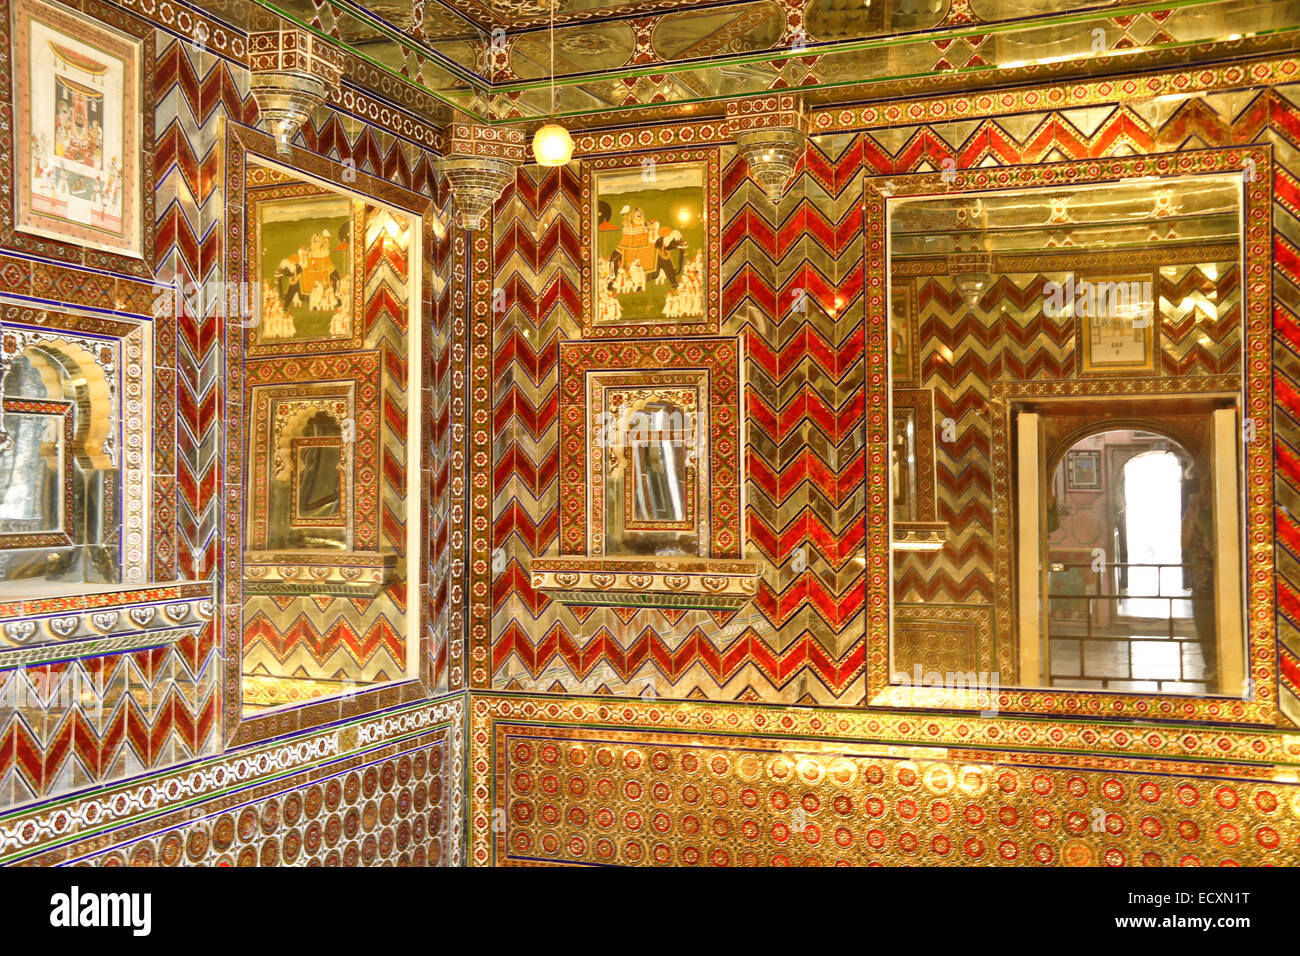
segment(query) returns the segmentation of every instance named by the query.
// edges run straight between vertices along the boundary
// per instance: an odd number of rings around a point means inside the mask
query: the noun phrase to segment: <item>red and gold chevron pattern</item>
[[[8,806],[130,776],[215,751],[219,721],[216,669],[207,652],[200,658],[206,665],[196,673],[191,665],[199,645],[211,644],[206,635],[203,640],[138,652],[0,672],[0,694],[7,704],[0,726],[0,806]]]
[[[1280,91],[1264,89],[1253,94],[1191,99],[1174,109],[1146,102],[1056,113],[1041,112],[941,124],[897,126],[815,138],[780,206],[774,209],[748,180],[743,161],[723,146],[722,332],[744,336],[747,355],[747,554],[768,562],[758,598],[740,619],[724,622],[686,616],[673,622],[646,610],[631,616],[557,608],[527,587],[527,555],[554,553],[556,537],[555,344],[578,335],[576,277],[582,259],[571,225],[577,218],[574,175],[523,170],[497,206],[494,288],[504,291],[505,307],[494,316],[490,365],[494,388],[491,546],[496,549],[490,599],[490,677],[481,686],[544,692],[654,693],[673,697],[859,702],[866,582],[857,559],[864,541],[861,428],[864,412],[861,177],[939,170],[1049,162],[1264,142],[1300,146],[1300,110]],[[974,424],[938,456],[941,517],[958,529],[937,572],[904,566],[896,592],[914,601],[992,601],[989,500],[981,474],[988,459],[987,397],[969,387],[973,372],[1029,379],[1068,378],[1075,364],[1073,327],[1040,315],[1043,275],[1007,277],[985,297],[995,321],[980,324],[964,314],[956,291],[931,280],[918,290],[926,383],[944,388],[937,415]],[[1275,225],[1278,353],[1279,573],[1282,672],[1288,712],[1300,715],[1300,566],[1300,522],[1289,509],[1300,481],[1300,252],[1286,237],[1297,230]],[[1206,263],[1162,271],[1161,372],[1173,376],[1232,373],[1242,281],[1235,267]],[[1278,165],[1276,216],[1300,215],[1300,185],[1284,160]]]
[[[800,174],[788,201],[774,208],[746,176],[743,160],[727,151],[722,170],[723,239],[721,277],[724,333],[743,336],[747,351],[748,478],[746,521],[750,556],[764,556],[773,565],[751,610],[721,622],[703,611],[668,617],[654,610],[630,615],[563,608],[532,592],[527,582],[527,556],[558,552],[556,366],[559,340],[580,337],[579,250],[577,234],[579,184],[574,174],[523,169],[498,203],[494,236],[497,296],[491,366],[494,386],[492,685],[514,689],[615,693],[652,687],[656,694],[736,699],[841,700],[862,668],[861,650],[848,635],[861,626],[862,585],[850,568],[861,523],[848,507],[860,483],[862,450],[854,438],[861,416],[862,332],[833,321],[859,297],[861,216],[848,177],[835,175],[838,162],[856,167],[858,159],[821,156],[818,167],[831,175]]]
[[[451,197],[445,179],[429,179],[435,227],[424,235],[424,297],[420,313],[428,317],[424,330],[422,411],[427,437],[421,452],[424,502],[421,537],[426,544],[426,591],[422,593],[429,644],[426,679],[431,686],[443,691],[465,687],[463,634],[465,630],[463,579],[466,546],[465,495],[465,459],[462,424],[465,416],[464,364],[464,300],[463,283],[458,298],[453,272],[456,267],[456,246],[449,225],[454,219]]]

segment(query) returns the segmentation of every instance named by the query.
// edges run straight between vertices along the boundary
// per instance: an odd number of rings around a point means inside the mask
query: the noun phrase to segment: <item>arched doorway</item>
[[[1217,682],[1214,570],[1214,518],[1205,458],[1169,435],[1138,427],[1101,429],[1074,439],[1055,462],[1049,483],[1046,527],[1047,579],[1046,622],[1051,685],[1142,692],[1212,692]]]

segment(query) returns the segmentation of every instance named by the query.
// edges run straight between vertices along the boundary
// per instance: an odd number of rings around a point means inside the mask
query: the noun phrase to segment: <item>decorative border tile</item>
[[[200,816],[207,802],[296,775],[308,774],[316,768],[441,729],[446,731],[450,744],[449,779],[455,781],[463,771],[463,696],[457,695],[323,728],[287,741],[272,741],[246,750],[180,766],[123,783],[0,814],[0,863],[10,863],[58,850],[61,857],[73,857],[128,841],[136,833],[155,832],[166,814],[198,808]],[[462,807],[461,789],[453,784],[447,787],[449,864],[458,866]]]

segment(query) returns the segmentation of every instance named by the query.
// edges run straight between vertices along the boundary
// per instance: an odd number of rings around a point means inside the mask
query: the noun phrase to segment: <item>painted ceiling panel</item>
[[[631,25],[622,21],[573,27],[555,31],[555,72],[561,75],[596,73],[626,64],[631,59],[636,43],[636,33]],[[525,80],[550,76],[550,31],[540,31],[522,35],[514,40],[511,50],[511,66],[516,75]]]

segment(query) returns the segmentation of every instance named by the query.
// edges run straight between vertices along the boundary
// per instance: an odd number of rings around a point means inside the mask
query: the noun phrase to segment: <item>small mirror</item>
[[[891,444],[891,459],[892,511],[896,522],[917,521],[916,422],[915,409],[896,409],[893,418],[894,431]]]
[[[299,550],[342,550],[348,547],[347,505],[350,467],[342,433],[342,422],[348,412],[348,404],[342,401],[327,402],[325,408],[317,409],[317,402],[288,398],[272,402],[271,407],[275,410],[277,453],[273,462],[274,471],[269,484],[269,505],[264,512],[268,543],[272,548]]]
[[[698,504],[702,479],[696,426],[698,399],[696,388],[626,387],[621,383],[603,389],[604,401],[609,402],[605,434],[604,469],[605,524],[608,537],[606,554],[637,555],[700,555],[701,526]]]
[[[745,559],[743,515],[742,343],[733,337],[657,338],[643,335],[620,343],[561,341],[559,351],[559,554],[529,557],[530,585],[538,593],[571,607],[655,607],[684,610],[738,610],[758,593],[759,562]],[[590,634],[611,619],[581,615]]]
[[[639,420],[629,432],[627,448],[631,463],[632,507],[632,522],[635,526],[677,524],[687,520],[687,473],[688,444],[692,438],[685,426],[683,409],[670,402],[651,402],[639,414]]]
[[[345,492],[342,442],[338,436],[316,436],[294,439],[293,522],[296,526],[329,526],[341,524]]]

